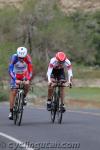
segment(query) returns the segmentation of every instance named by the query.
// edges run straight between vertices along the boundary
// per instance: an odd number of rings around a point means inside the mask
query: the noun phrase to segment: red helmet
[[[57,52],[56,57],[57,60],[61,62],[65,61],[66,57],[66,54],[63,52]]]

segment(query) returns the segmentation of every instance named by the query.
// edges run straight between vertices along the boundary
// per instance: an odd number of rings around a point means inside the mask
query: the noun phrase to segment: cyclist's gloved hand
[[[25,85],[29,85],[29,81],[30,82],[28,78],[25,77],[24,80],[23,80]]]
[[[69,88],[72,88],[72,82],[69,82]]]
[[[72,75],[69,80],[69,87],[72,88],[72,83],[73,79]]]
[[[16,84],[20,84],[20,80],[15,80]]]
[[[51,86],[52,82],[51,80],[49,81],[48,82],[48,86]]]
[[[29,85],[30,81],[28,80],[24,82],[26,83],[24,84]]]

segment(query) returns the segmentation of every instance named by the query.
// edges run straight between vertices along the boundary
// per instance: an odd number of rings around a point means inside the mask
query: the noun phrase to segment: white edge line
[[[27,150],[35,150],[33,148],[29,148],[26,144],[23,143],[25,142],[22,142],[15,138],[4,133],[0,132],[0,136],[4,137],[10,140],[15,142],[15,143],[19,144],[24,148]]]
[[[79,111],[75,110],[77,111],[72,110],[68,110],[66,111],[74,113],[87,114],[93,116],[99,116],[100,118],[100,113],[96,113],[84,111]]]

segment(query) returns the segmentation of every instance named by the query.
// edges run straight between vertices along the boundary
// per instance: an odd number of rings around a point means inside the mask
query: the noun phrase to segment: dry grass
[[[65,12],[68,13],[73,12],[77,10],[82,10],[86,11],[90,12],[88,11],[92,11],[94,12],[96,10],[100,10],[100,0],[59,0],[61,9]],[[22,3],[26,0],[0,0],[0,8],[1,8],[6,5],[10,5],[18,8],[18,7],[22,5]]]
[[[0,8],[2,8],[7,5],[8,6],[15,6],[13,7],[19,8],[22,4],[24,0],[0,0]]]
[[[86,12],[91,12],[92,11],[93,12],[97,10],[100,10],[100,0],[60,0],[60,3],[63,11],[67,13],[75,12],[77,10],[81,10],[79,11],[84,10]]]
[[[69,101],[65,101],[65,105],[66,105],[71,108],[95,108],[99,109],[100,107],[100,102],[92,101],[76,100],[67,100]]]

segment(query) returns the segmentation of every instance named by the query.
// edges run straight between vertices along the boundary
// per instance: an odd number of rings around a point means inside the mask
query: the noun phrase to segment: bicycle
[[[51,102],[51,119],[52,123],[54,123],[56,115],[57,115],[57,119],[59,124],[63,123],[62,122],[63,112],[64,114],[63,109],[63,103],[61,99],[61,92],[60,91],[61,87],[63,87],[70,86],[71,89],[72,85],[70,84],[71,85],[66,85],[66,86],[63,84],[67,81],[56,81],[56,83],[52,86],[54,87],[53,94]]]
[[[23,110],[24,102],[24,85],[25,85],[24,81],[20,81],[20,84],[18,86],[17,93],[15,99],[14,107],[13,112],[13,118],[15,126],[16,124],[20,126],[21,124],[23,113],[24,108]]]

